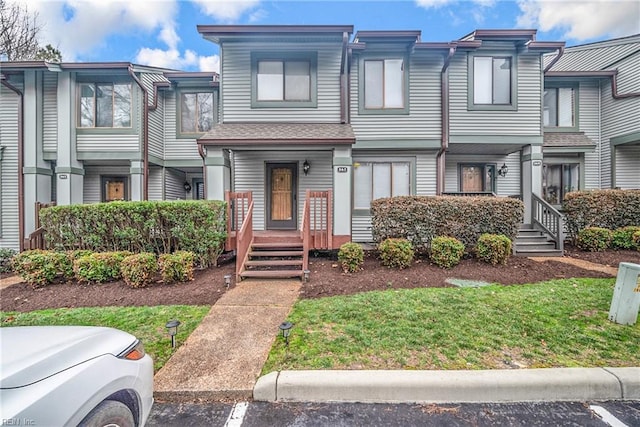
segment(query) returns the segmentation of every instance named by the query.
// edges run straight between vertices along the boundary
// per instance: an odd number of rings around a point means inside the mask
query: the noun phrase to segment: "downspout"
[[[437,181],[436,184],[436,194],[440,195],[444,192],[445,182],[445,152],[447,151],[449,142],[449,89],[448,68],[453,57],[457,49],[457,43],[453,41],[450,45],[448,56],[445,58],[440,77],[441,77],[441,147],[436,156]]]
[[[24,113],[23,108],[23,103],[24,95],[20,90],[8,82],[4,74],[0,74],[0,83],[5,87],[15,93],[19,97],[18,102],[18,116],[17,123],[18,131],[17,135],[18,151],[18,212],[19,242],[19,249],[21,253],[24,249],[24,182],[23,169],[24,165],[23,128],[23,117]]]
[[[558,49],[558,53],[556,56],[543,70],[543,74],[544,74],[552,68],[559,60],[562,56],[564,52],[564,46],[562,46]]]
[[[143,200],[148,200],[148,181],[149,169],[148,160],[149,156],[148,147],[148,92],[134,72],[133,67],[129,64],[128,71],[130,76],[140,88],[143,93],[143,111],[142,126],[143,136],[142,141],[143,161],[144,165],[143,170]]]
[[[348,104],[347,101],[347,95],[346,91],[347,87],[347,83],[346,79],[347,73],[347,56],[348,42],[349,38],[347,32],[343,32],[343,36],[341,60],[340,87],[340,118],[341,124],[348,123],[348,114],[346,110]]]
[[[613,98],[617,100],[619,99],[623,99],[635,97],[639,97],[640,96],[640,92],[633,92],[624,94],[620,94],[618,93],[618,89],[617,80],[618,70],[616,69],[614,74],[611,76],[612,82],[612,94]]]

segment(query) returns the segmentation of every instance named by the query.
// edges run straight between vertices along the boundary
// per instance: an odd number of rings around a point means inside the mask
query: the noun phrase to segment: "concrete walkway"
[[[12,276],[0,279],[0,289],[4,289],[15,284],[23,282],[23,280],[18,276]]]
[[[617,276],[618,269],[616,267],[612,267],[579,259],[567,256],[565,257],[530,257],[529,259],[540,262],[553,261],[569,264],[588,270],[597,271],[613,276]]]
[[[259,281],[247,280],[237,284],[219,299],[201,323],[155,376],[154,395],[155,399],[176,402],[199,402],[230,399],[251,399],[253,388],[272,345],[279,331],[278,327],[286,318],[297,298],[301,285],[300,280],[271,280]]]

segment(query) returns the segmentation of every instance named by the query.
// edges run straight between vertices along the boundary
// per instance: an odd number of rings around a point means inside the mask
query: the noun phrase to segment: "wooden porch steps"
[[[545,233],[537,229],[534,229],[530,224],[523,224],[519,230],[516,238],[514,242],[514,251],[516,256],[537,257],[543,257],[562,256],[562,251],[556,249],[556,243]]]
[[[265,232],[255,235],[249,250],[247,259],[239,272],[240,279],[247,278],[289,278],[298,277],[303,278],[304,253],[302,240],[297,232]]]

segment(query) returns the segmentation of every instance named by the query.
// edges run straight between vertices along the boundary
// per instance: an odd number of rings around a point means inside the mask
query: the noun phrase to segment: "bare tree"
[[[0,0],[0,59],[12,61],[17,60],[27,60],[35,58],[39,48],[38,37],[41,27],[38,22],[38,14],[29,12],[26,6],[22,6],[15,3],[9,3],[5,0]]]

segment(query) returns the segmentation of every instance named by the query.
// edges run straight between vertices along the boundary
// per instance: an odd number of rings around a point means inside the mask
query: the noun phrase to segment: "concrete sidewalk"
[[[301,284],[299,280],[271,280],[259,281],[247,280],[237,284],[219,299],[201,323],[155,376],[154,395],[155,399],[176,402],[190,402],[232,399],[251,399],[253,388],[275,338],[279,332],[278,327],[286,318],[297,298]]]
[[[379,403],[455,403],[482,402],[566,401],[611,400],[640,400],[640,367],[624,368],[561,368],[553,369],[429,371],[286,371],[269,373],[259,379],[254,390],[254,400],[265,401],[297,401],[324,402],[329,401]]]

